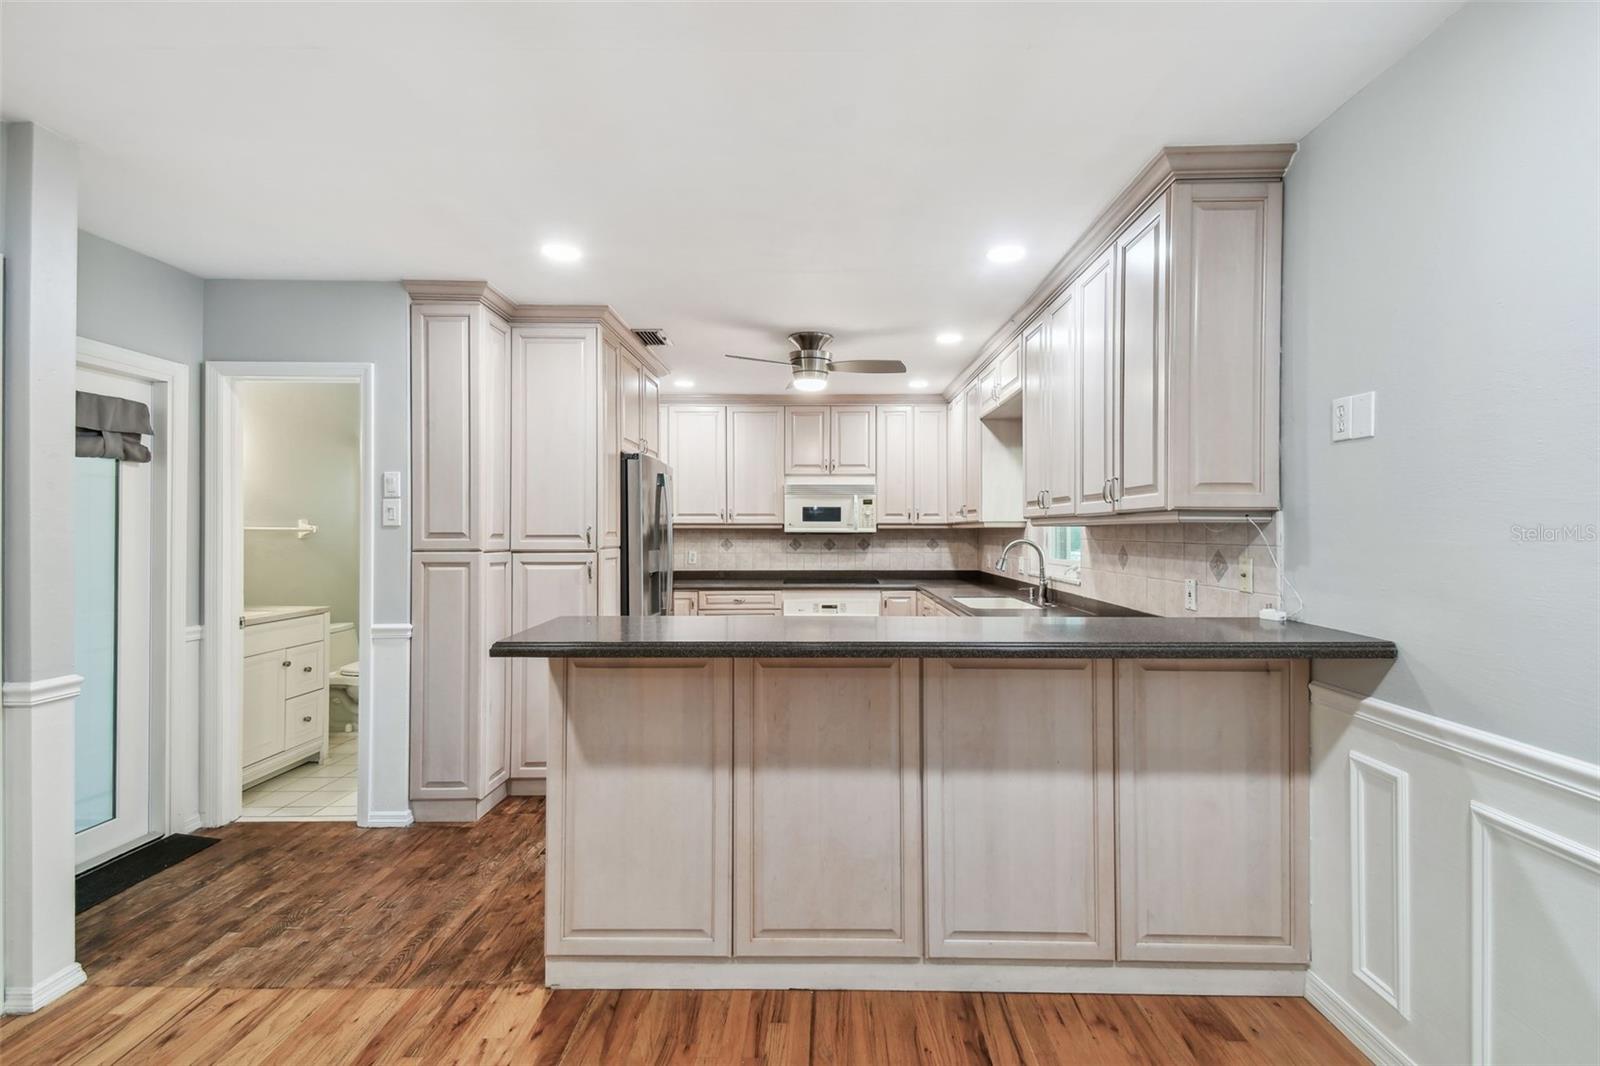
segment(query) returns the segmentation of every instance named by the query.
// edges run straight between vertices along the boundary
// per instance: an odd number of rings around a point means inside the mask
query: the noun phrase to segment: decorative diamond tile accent
[[[725,551],[730,551],[734,547],[732,540],[725,537],[720,543],[721,548]]]
[[[869,549],[871,542],[867,538],[863,537],[856,542],[856,546],[858,550],[865,551]]]
[[[1119,548],[1117,557],[1120,569],[1126,569],[1129,557],[1126,546],[1122,544]]]
[[[926,543],[926,547],[932,550],[936,550],[939,546],[939,542],[933,538],[929,538]]]
[[[1219,581],[1222,579],[1229,569],[1227,561],[1220,551],[1215,551],[1209,561],[1209,568],[1215,579]]]
[[[791,551],[799,551],[802,545],[798,538],[793,538],[788,542],[788,546]]]
[[[830,537],[823,542],[822,547],[826,550],[831,551],[835,549],[836,545],[835,541]]]

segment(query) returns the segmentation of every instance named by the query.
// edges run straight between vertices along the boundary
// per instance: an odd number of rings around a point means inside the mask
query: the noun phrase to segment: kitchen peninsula
[[[551,659],[546,976],[551,987],[761,987],[1300,994],[1308,955],[1307,682],[1310,658],[1394,658],[1394,643],[1313,626],[1232,619],[1057,617],[653,617],[557,618],[493,645],[493,656]]]

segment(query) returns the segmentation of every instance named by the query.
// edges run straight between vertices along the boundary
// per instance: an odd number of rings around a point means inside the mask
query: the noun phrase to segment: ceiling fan
[[[793,376],[792,388],[803,391],[819,391],[826,387],[829,372],[881,374],[906,373],[906,365],[899,360],[873,359],[833,360],[827,348],[833,336],[828,332],[804,331],[790,334],[788,339],[796,349],[785,360],[727,354],[727,358],[789,366]]]

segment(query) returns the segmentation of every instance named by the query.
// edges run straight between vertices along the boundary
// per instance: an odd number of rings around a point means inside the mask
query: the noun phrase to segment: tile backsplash
[[[774,530],[726,529],[680,529],[675,531],[674,568],[680,571],[709,570],[774,570],[797,569],[840,570],[967,570],[978,569],[977,531],[941,529],[915,530],[886,530],[875,533],[793,534]]]
[[[1249,617],[1278,602],[1278,574],[1260,534],[1247,523],[1169,523],[1086,527],[1083,545],[1080,585],[1059,584],[1064,591],[1158,615],[1177,617]],[[886,530],[871,534],[788,534],[773,530],[731,529],[679,529],[675,535],[674,568],[680,571],[713,570],[981,570],[998,574],[995,564],[1004,545],[1018,535],[1017,528],[980,530]],[[1244,555],[1252,559],[1254,594],[1238,590],[1237,565]],[[1184,611],[1184,579],[1196,579],[1198,612]],[[1013,554],[1031,571],[1034,556]],[[1264,525],[1268,537],[1277,537],[1276,522]],[[1025,576],[1011,568],[1008,577]]]

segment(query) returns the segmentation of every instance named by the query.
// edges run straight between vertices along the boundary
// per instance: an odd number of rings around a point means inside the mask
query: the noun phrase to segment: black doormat
[[[218,839],[186,834],[174,834],[147,844],[76,877],[76,913],[81,913],[168,868],[217,843]]]

